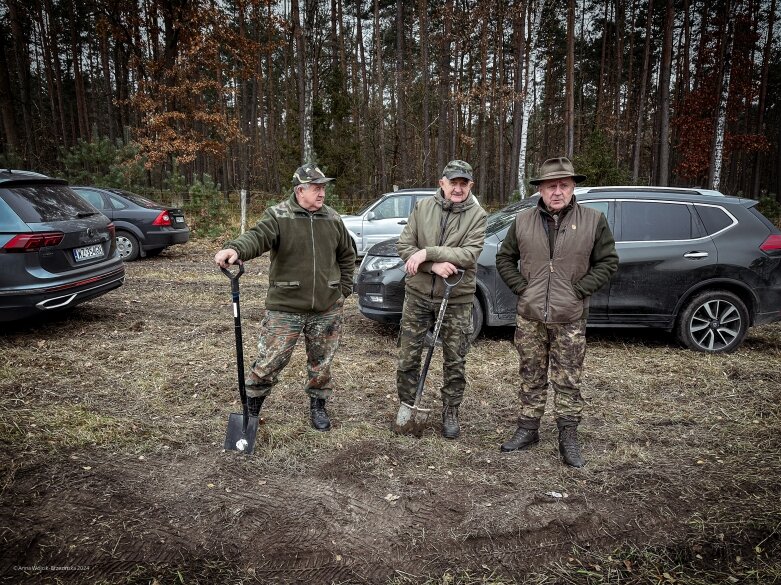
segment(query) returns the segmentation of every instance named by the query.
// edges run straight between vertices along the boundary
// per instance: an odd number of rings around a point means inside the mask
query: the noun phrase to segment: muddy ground
[[[306,357],[299,347],[264,410],[255,455],[248,457],[222,449],[228,414],[239,411],[229,282],[210,262],[218,244],[200,240],[129,265],[125,286],[56,320],[3,328],[0,337],[0,581],[12,583],[422,583],[605,583],[768,583],[781,580],[779,553],[781,442],[778,425],[781,397],[781,325],[754,328],[736,354],[715,357],[683,350],[664,333],[590,330],[584,387],[588,407],[580,432],[588,465],[580,470],[565,468],[557,458],[555,423],[546,415],[540,444],[527,452],[500,455],[498,445],[512,433],[518,406],[514,378],[517,365],[509,328],[490,331],[477,340],[469,356],[470,387],[462,411],[462,438],[453,442],[440,438],[438,421],[419,439],[394,436],[388,428],[398,406],[395,396],[395,328],[362,318],[354,296],[347,301],[344,339],[333,368],[337,388],[330,409],[335,428],[329,433],[316,433],[308,425],[308,401],[302,390]],[[241,281],[245,355],[252,360],[266,285],[267,261],[255,260]],[[441,360],[435,356],[426,390],[426,404],[437,409]]]

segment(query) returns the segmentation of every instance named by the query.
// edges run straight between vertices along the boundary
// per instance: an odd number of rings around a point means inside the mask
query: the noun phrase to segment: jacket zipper
[[[309,216],[310,222],[310,228],[312,247],[312,265],[313,269],[312,282],[312,303],[311,307],[314,311],[315,305],[315,299],[316,277],[316,263],[314,233],[314,229],[313,225],[314,221],[314,217],[310,212]]]
[[[451,210],[449,209],[444,217],[443,221],[441,223],[441,231],[440,235],[439,246],[443,245],[445,237],[445,233]],[[431,300],[435,299],[434,298],[434,292],[436,281],[436,274],[432,272],[432,280],[430,296]]]
[[[555,272],[553,258],[555,247],[554,249],[549,251],[549,272],[547,281],[545,301],[544,320],[547,324],[549,315],[549,298],[552,278],[551,274]],[[554,222],[554,241],[558,240],[558,227],[559,215],[557,214],[553,216]],[[550,247],[550,237],[548,237],[549,249]],[[543,218],[543,219],[547,224],[547,219]]]

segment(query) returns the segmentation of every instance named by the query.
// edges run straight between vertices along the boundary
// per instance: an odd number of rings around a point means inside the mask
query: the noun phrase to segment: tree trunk
[[[600,65],[597,83],[597,89],[594,128],[598,130],[601,126],[601,114],[604,107],[604,82],[606,67],[607,46],[609,9],[611,2],[610,0],[605,0],[604,5],[604,13],[603,20]]]
[[[422,78],[422,120],[421,124],[422,140],[422,169],[423,173],[422,184],[435,183],[435,173],[433,169],[433,159],[431,151],[430,110],[429,61],[428,4],[426,0],[419,0],[418,7],[420,26],[420,71]]]
[[[667,0],[667,4],[665,21],[662,60],[660,68],[660,123],[657,183],[661,186],[667,186],[669,182],[669,164],[670,146],[669,142],[670,124],[670,83],[672,64],[672,36],[674,20],[673,0]]]
[[[296,56],[298,110],[300,131],[299,141],[301,165],[313,161],[312,121],[312,78],[310,69],[306,66],[307,54],[307,47],[306,38],[303,32],[302,18],[300,13],[299,0],[291,0],[291,14]]]
[[[14,99],[12,89],[8,64],[6,56],[9,44],[7,41],[5,28],[1,22],[0,25],[0,112],[2,116],[4,135],[6,140],[8,151],[16,153],[19,149],[19,145],[16,127],[16,120],[14,106]]]
[[[642,148],[643,130],[643,125],[645,114],[645,105],[647,100],[646,91],[647,83],[650,73],[650,53],[652,28],[653,0],[649,0],[648,2],[645,32],[645,39],[643,65],[641,73],[640,88],[637,97],[638,101],[636,115],[635,135],[633,152],[632,181],[635,185],[639,179],[640,157]]]
[[[756,128],[757,133],[764,135],[766,131],[765,124],[765,111],[767,98],[770,60],[774,34],[776,0],[771,0],[771,4],[769,10],[767,18],[767,34],[763,54],[762,68],[761,73]],[[753,168],[753,185],[751,196],[757,199],[761,197],[760,186],[760,153],[754,153]]]
[[[517,172],[520,154],[524,101],[524,75],[526,60],[526,12],[531,8],[525,0],[517,5],[514,21],[514,28],[513,33],[515,41],[514,51],[515,55],[515,67],[513,73],[514,81],[513,88],[512,143],[510,166],[511,171],[508,189],[511,193],[518,189],[520,198],[524,197],[525,190],[522,185],[516,183],[518,176]]]
[[[377,162],[378,182],[381,191],[387,191],[389,185],[385,168],[385,151],[384,114],[384,92],[381,36],[381,30],[379,12],[379,0],[374,0],[374,24],[375,56],[374,60],[376,65],[375,90],[375,114],[377,117],[377,130],[378,134],[377,147]]]
[[[539,2],[534,20],[529,22],[529,30],[533,32],[529,37],[529,45],[528,50],[529,58],[526,69],[525,76],[525,90],[521,136],[521,141],[519,153],[518,174],[518,184],[522,199],[525,198],[525,183],[526,149],[529,117],[533,103],[533,95],[530,90],[532,85],[536,82],[536,64],[537,60],[536,49],[537,34],[533,34],[535,30],[539,34],[541,27],[542,14],[545,3],[545,0],[538,0]]]
[[[711,148],[711,164],[709,170],[708,184],[710,189],[719,190],[721,179],[721,171],[723,156],[724,137],[726,124],[727,104],[729,96],[729,87],[731,71],[731,57],[734,33],[735,5],[736,0],[728,0],[726,6],[726,34],[723,39],[720,60],[721,69],[720,82],[717,86],[719,90],[716,119],[715,130]]]
[[[565,155],[572,161],[574,153],[574,83],[575,31],[574,30],[575,0],[568,0],[567,13],[567,46],[566,69],[566,85],[565,89],[566,99],[565,128],[566,126],[565,147]]]
[[[451,32],[454,4],[454,0],[446,0],[444,7],[444,23],[440,46],[439,77],[439,113],[437,143],[438,147],[436,171],[438,175],[450,158],[451,153],[449,147],[449,133],[451,126],[454,122],[452,115],[448,116],[449,112],[451,81],[450,71],[451,67]]]
[[[396,51],[395,74],[396,96],[396,147],[394,151],[398,154],[395,175],[397,182],[402,185],[406,184],[411,175],[407,160],[407,153],[410,146],[407,139],[404,99],[405,92],[404,83],[404,0],[397,0],[396,7]]]

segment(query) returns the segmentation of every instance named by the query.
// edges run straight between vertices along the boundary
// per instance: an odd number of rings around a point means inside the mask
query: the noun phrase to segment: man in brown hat
[[[516,327],[514,341],[519,357],[521,411],[516,432],[500,449],[504,452],[524,449],[538,442],[540,421],[545,409],[549,380],[554,392],[554,413],[559,431],[559,450],[565,464],[581,468],[584,463],[576,433],[584,403],[579,387],[586,345],[585,332],[590,296],[607,283],[619,265],[614,239],[604,215],[596,210],[578,205],[574,193],[575,185],[587,177],[575,173],[572,163],[565,157],[546,160],[541,167],[539,177],[529,180],[530,184],[537,186],[541,197],[536,207],[519,211],[497,255],[497,269],[509,288],[518,295]]]
[[[258,416],[264,400],[271,392],[280,372],[288,363],[299,336],[303,333],[306,344],[308,380],[303,390],[309,395],[311,424],[318,431],[328,431],[331,424],[324,404],[332,392],[330,366],[340,341],[344,299],[351,294],[355,255],[352,240],[338,213],[325,204],[325,185],[334,179],[326,177],[316,164],[300,166],[293,175],[293,192],[287,200],[266,209],[257,225],[237,238],[227,242],[214,258],[217,265],[224,268],[271,252],[269,287],[266,297],[266,312],[261,324],[257,358],[253,364],[246,385],[249,415]]]

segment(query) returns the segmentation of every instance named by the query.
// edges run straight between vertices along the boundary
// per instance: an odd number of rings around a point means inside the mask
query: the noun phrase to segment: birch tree
[[[722,57],[721,77],[715,129],[711,150],[711,163],[709,171],[708,184],[709,188],[719,191],[721,176],[721,170],[723,157],[724,141],[731,69],[731,61],[732,45],[734,37],[734,25],[736,0],[728,0],[725,10],[727,15],[726,32],[721,51]]]

